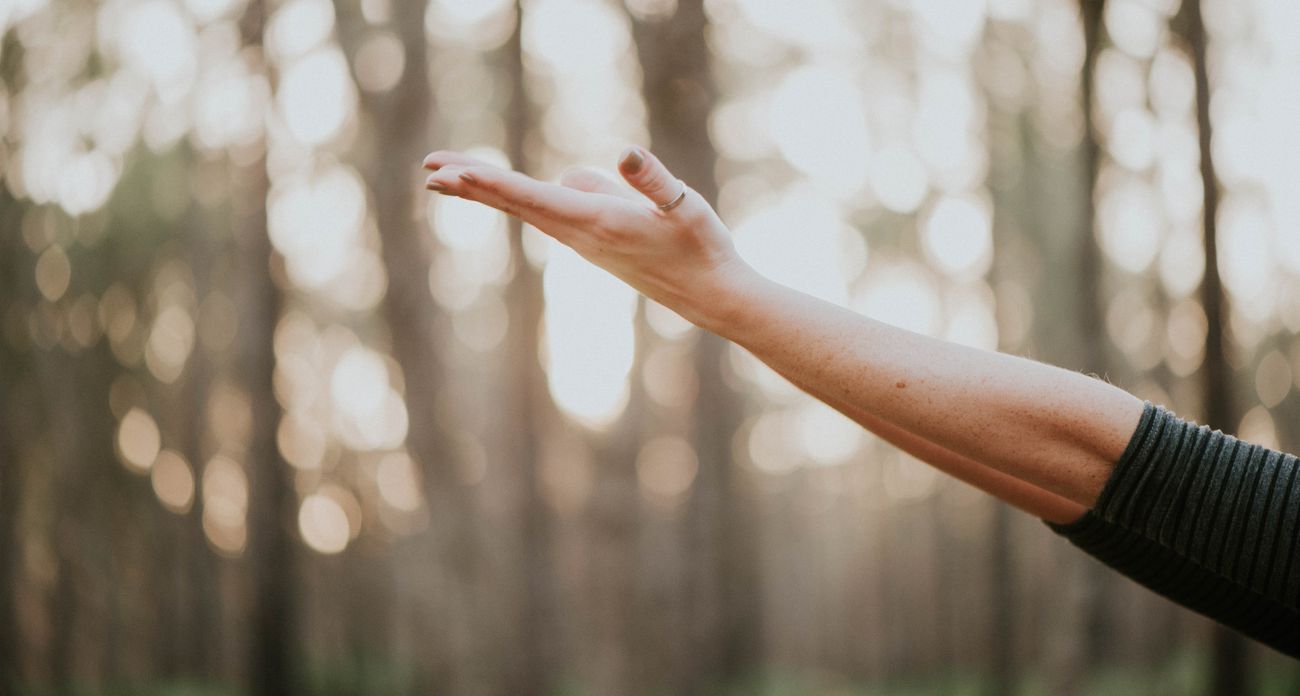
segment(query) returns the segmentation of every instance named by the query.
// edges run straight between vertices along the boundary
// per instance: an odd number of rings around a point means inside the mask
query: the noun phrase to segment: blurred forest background
[[[423,191],[422,155],[451,147],[549,179],[575,163],[611,167],[626,144],[643,143],[716,205],[749,261],[781,282],[909,329],[1091,372],[1197,420],[1279,448],[1300,449],[1300,6],[1289,0],[450,0],[2,0],[0,29],[0,694],[355,694],[894,693],[1081,694],[1298,693],[1300,667],[1112,575],[1032,519],[931,471],[795,389],[743,351],[691,326],[544,237],[485,207]]]

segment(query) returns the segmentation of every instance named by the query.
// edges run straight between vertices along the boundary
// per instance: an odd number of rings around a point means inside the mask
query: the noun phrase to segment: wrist
[[[763,284],[770,281],[737,255],[729,258],[714,268],[707,280],[691,292],[683,306],[683,317],[700,327],[725,338],[732,339],[753,314],[759,303],[759,295]]]

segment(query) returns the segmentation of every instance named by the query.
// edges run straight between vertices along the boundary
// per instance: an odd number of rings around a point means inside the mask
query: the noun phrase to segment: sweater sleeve
[[[1047,525],[1084,551],[1149,589],[1293,657],[1300,657],[1300,469],[1296,457],[1238,439],[1182,419],[1166,409],[1146,401],[1137,429],[1115,466],[1094,507],[1073,523]]]

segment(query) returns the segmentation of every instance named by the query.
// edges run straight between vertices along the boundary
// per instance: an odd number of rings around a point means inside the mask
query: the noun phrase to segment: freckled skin
[[[766,279],[739,257],[724,224],[702,198],[689,189],[681,205],[668,212],[658,209],[682,191],[681,184],[652,153],[630,147],[621,159],[620,172],[631,189],[586,169],[566,170],[560,185],[544,183],[447,150],[430,154],[425,160],[430,190],[479,202],[519,217],[692,322],[742,346],[800,388],[912,455],[1025,511],[1053,522],[1072,522],[1093,505],[1138,424],[1144,405],[1140,399],[1099,379],[1020,357],[954,344],[882,323]]]

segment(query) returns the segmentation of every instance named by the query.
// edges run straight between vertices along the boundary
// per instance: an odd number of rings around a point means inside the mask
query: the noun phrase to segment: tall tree
[[[382,248],[381,259],[389,282],[380,310],[390,332],[392,353],[403,374],[410,425],[406,445],[420,469],[424,495],[432,517],[431,532],[441,576],[457,584],[442,591],[456,598],[442,605],[461,612],[478,570],[471,502],[462,492],[449,415],[438,410],[438,397],[447,387],[443,340],[447,334],[448,316],[433,300],[428,281],[434,254],[433,240],[423,225],[423,199],[418,199],[421,159],[432,147],[434,103],[428,65],[430,58],[424,27],[428,2],[392,3],[389,21],[403,48],[402,74],[394,87],[383,92],[364,92],[361,107],[374,135],[373,157],[364,171],[371,186],[372,204]],[[438,617],[443,626],[434,629],[431,638],[439,642],[424,653],[433,663],[427,688],[439,692],[452,689],[461,666],[454,653],[448,617]],[[336,2],[341,43],[349,56],[355,56],[368,32],[353,2]]]
[[[506,690],[518,694],[545,694],[553,688],[555,656],[548,653],[548,633],[553,631],[552,523],[539,490],[538,469],[544,432],[555,425],[557,413],[548,392],[545,374],[539,367],[544,300],[541,273],[530,264],[524,251],[521,220],[510,216],[508,233],[513,274],[506,289],[506,304],[511,314],[505,341],[508,362],[504,403],[509,410],[508,455],[518,530],[517,596],[514,603],[515,649],[507,664]],[[523,2],[515,1],[515,27],[498,56],[509,93],[506,121],[506,154],[515,169],[526,172],[530,169],[525,143],[533,122],[527,91],[522,38],[524,15]]]
[[[204,502],[197,483],[203,464],[211,453],[205,447],[209,396],[215,367],[203,341],[199,340],[189,361],[179,407],[183,430],[178,443],[181,452],[190,464],[196,481],[190,510],[181,516],[176,542],[180,545],[181,564],[176,573],[179,582],[184,585],[186,605],[182,616],[174,619],[185,626],[180,649],[184,671],[193,677],[210,678],[215,676],[214,665],[220,663],[220,641],[214,639],[219,621],[217,560],[207,543],[202,521]],[[194,276],[195,295],[200,305],[199,322],[203,321],[202,303],[214,297],[215,279],[221,275],[219,266],[227,263],[230,255],[223,242],[214,242],[209,213],[195,201],[186,214],[188,231],[186,242],[190,268]]]
[[[1105,373],[1105,328],[1100,296],[1103,262],[1096,232],[1095,191],[1101,168],[1101,150],[1097,138],[1095,86],[1096,63],[1102,47],[1102,40],[1104,0],[1080,0],[1082,26],[1084,35],[1084,60],[1081,72],[1081,109],[1084,133],[1081,144],[1086,182],[1083,190],[1077,260],[1078,268],[1078,305],[1077,312],[1082,351],[1079,360],[1084,371],[1100,374]]]
[[[689,592],[698,643],[692,647],[695,664],[687,669],[685,685],[699,686],[706,678],[731,679],[754,667],[759,658],[760,616],[752,499],[732,455],[732,439],[742,420],[743,401],[723,380],[727,343],[715,334],[700,332],[694,361],[699,387],[695,408],[693,442],[701,465],[688,503],[689,543],[695,556]],[[651,147],[670,170],[693,187],[711,206],[717,203],[718,189],[714,173],[717,152],[708,134],[709,116],[718,99],[708,41],[708,23],[704,0],[679,0],[671,16],[634,21],[634,36],[643,76],[643,94],[647,110]]]
[[[297,504],[289,467],[278,450],[276,435],[281,415],[273,387],[275,364],[274,335],[284,301],[274,274],[282,274],[283,261],[272,248],[268,232],[267,204],[269,185],[264,134],[261,153],[239,176],[240,185],[235,194],[238,213],[233,243],[241,294],[236,304],[243,309],[239,324],[240,350],[238,365],[249,398],[251,428],[247,453],[248,488],[247,553],[252,588],[249,642],[249,680],[253,696],[290,695],[300,692],[301,671],[296,663],[295,545],[292,527]],[[244,45],[261,48],[267,16],[267,0],[251,0],[240,23]],[[271,66],[264,64],[259,67],[271,78]]]
[[[4,331],[0,331],[0,692],[8,693],[17,689],[22,640],[17,613],[16,596],[20,566],[18,561],[20,546],[18,521],[20,509],[23,466],[14,425],[22,405],[19,400],[23,391],[19,386],[24,365],[18,346],[11,345]],[[19,263],[28,256],[19,235],[14,233],[0,234],[0,294],[6,299],[0,306],[0,317],[8,316],[14,302],[24,294],[19,291]],[[18,230],[21,219],[21,207],[0,180],[0,229]]]
[[[1075,328],[1080,354],[1075,356],[1076,368],[1095,375],[1107,375],[1110,365],[1106,340],[1102,286],[1104,263],[1098,241],[1096,198],[1102,163],[1102,157],[1096,121],[1096,65],[1103,46],[1105,0],[1080,0],[1081,17],[1084,43],[1084,58],[1080,76],[1080,108],[1083,118],[1083,131],[1080,144],[1085,182],[1082,188],[1078,239],[1078,308]],[[1078,647],[1063,668],[1058,685],[1066,693],[1077,692],[1087,668],[1096,663],[1105,641],[1103,621],[1105,606],[1101,599],[1107,588],[1115,585],[1108,570],[1088,559],[1078,558],[1073,563],[1076,570],[1074,582],[1079,583],[1077,601],[1072,609],[1080,635],[1075,636]]]
[[[1200,372],[1206,425],[1227,432],[1233,432],[1240,417],[1232,387],[1232,371],[1226,356],[1228,336],[1225,331],[1230,319],[1229,303],[1224,291],[1218,265],[1217,212],[1220,194],[1213,156],[1206,29],[1203,20],[1200,0],[1184,0],[1172,23],[1175,31],[1182,38],[1193,67],[1196,90],[1196,113],[1202,186],[1204,272],[1200,289],[1200,298],[1207,322],[1204,356]],[[1238,633],[1221,626],[1215,626],[1212,635],[1213,668],[1212,693],[1220,695],[1245,693],[1248,682],[1247,643]]]
[[[21,497],[22,469],[15,425],[17,412],[21,409],[19,382],[24,371],[19,347],[11,344],[5,324],[19,298],[23,296],[20,263],[27,255],[20,234],[23,206],[13,196],[5,181],[0,176],[0,228],[7,231],[0,235],[0,305],[0,693],[16,691],[20,674],[19,664],[22,639],[17,613],[16,596],[20,566],[18,561],[20,545],[18,524]],[[4,33],[0,38],[0,90],[8,97],[3,108],[8,108],[15,90],[20,56],[18,39],[11,33]],[[0,138],[8,152],[7,138]],[[0,114],[7,121],[11,120],[7,114]]]

